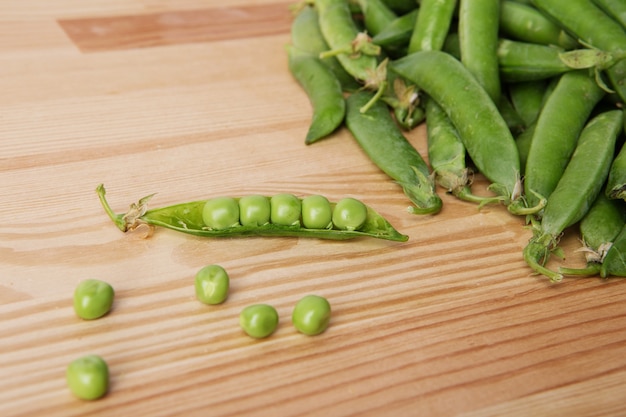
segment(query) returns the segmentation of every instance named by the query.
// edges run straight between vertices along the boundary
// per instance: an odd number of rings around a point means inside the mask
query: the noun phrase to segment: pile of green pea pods
[[[401,187],[413,204],[409,211],[418,214],[436,214],[441,208],[438,186],[461,199],[479,204],[500,204],[532,225],[533,235],[522,255],[534,271],[557,283],[565,275],[588,276],[626,276],[626,236],[624,199],[626,195],[626,155],[623,108],[626,98],[626,4],[623,0],[310,0],[295,6],[290,45],[286,45],[290,72],[309,97],[313,114],[304,142],[309,145],[328,137],[344,125],[374,163]],[[560,252],[559,240],[566,229],[577,224],[589,255],[587,268],[550,270],[545,265],[553,253]],[[407,140],[403,133],[424,122],[427,128],[428,158],[423,158]],[[472,172],[480,172],[489,182],[493,196],[479,197],[471,192]]]

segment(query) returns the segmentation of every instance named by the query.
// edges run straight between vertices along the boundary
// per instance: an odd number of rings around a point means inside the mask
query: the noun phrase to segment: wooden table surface
[[[0,6],[0,338],[0,416],[303,416],[606,416],[623,414],[626,395],[626,283],[619,279],[568,279],[556,285],[530,273],[520,254],[531,233],[501,206],[479,209],[440,192],[445,206],[439,215],[420,217],[405,212],[409,203],[402,191],[370,162],[345,129],[311,147],[303,144],[311,112],[307,97],[288,73],[284,45],[290,41],[288,1],[112,0],[1,1]],[[333,200],[352,195],[371,205],[411,238],[405,243],[366,239],[338,242],[299,238],[240,238],[208,240],[159,229],[149,238],[121,233],[103,212],[94,190],[104,182],[112,207],[121,213],[140,197],[154,192],[153,207],[223,195],[270,194],[289,191],[298,195],[322,194]],[[103,356],[111,368],[110,394],[94,403],[73,398],[64,381],[65,366],[75,358],[92,352]],[[74,316],[71,300],[76,283],[89,277],[109,281],[117,291],[113,311],[102,319],[86,322]],[[316,338],[298,334],[290,324],[291,310],[297,299],[312,292],[329,299],[334,312],[329,330]],[[214,262],[225,267],[233,280],[229,299],[221,306],[204,306],[194,298],[193,277],[201,267]],[[252,303],[274,304],[281,316],[278,331],[266,340],[252,340],[238,327],[238,311]],[[567,265],[583,265],[575,230],[570,230],[563,240]],[[406,136],[425,155],[425,129],[422,125]],[[484,191],[485,181],[476,177],[476,190]]]

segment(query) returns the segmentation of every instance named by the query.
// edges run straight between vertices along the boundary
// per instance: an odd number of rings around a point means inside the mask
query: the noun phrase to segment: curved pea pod
[[[586,214],[602,189],[608,175],[610,162],[613,157],[616,139],[622,129],[623,118],[621,110],[612,110],[601,113],[590,121],[582,131],[576,149],[571,158],[556,187],[548,199],[540,223],[535,225],[534,235],[523,251],[524,259],[533,270],[548,277],[551,281],[556,282],[562,280],[562,275],[543,266],[552,252],[558,249],[558,241],[563,231],[583,218]]]
[[[391,22],[383,29],[372,38],[372,42],[383,47],[405,47],[409,42],[419,13],[419,9],[416,9],[403,15],[398,17]]]
[[[457,4],[457,0],[423,0],[420,5],[419,12],[409,41],[408,54],[422,50],[441,50],[449,31]]]
[[[626,200],[626,145],[623,144],[612,162],[607,181],[606,194],[610,199],[617,199]]]
[[[600,276],[604,278],[611,276],[626,277],[626,226],[623,227],[606,254],[600,269]]]
[[[579,230],[581,239],[584,246],[579,250],[585,253],[587,264],[586,268],[574,268],[560,267],[559,272],[564,275],[582,276],[599,275],[604,260],[613,243],[626,224],[626,208],[623,201],[610,199],[601,191],[595,201],[587,213],[582,219],[579,224]]]
[[[440,197],[436,194],[435,185],[428,166],[420,154],[408,141],[402,133],[392,117],[387,106],[382,102],[376,102],[365,115],[358,110],[371,99],[372,93],[363,91],[351,95],[347,100],[346,125],[360,146],[373,162],[378,167],[401,186],[405,194],[416,206],[409,209],[414,214],[434,214],[440,211],[442,204]]]
[[[448,53],[432,50],[413,53],[390,64],[390,68],[413,83],[441,106],[455,126],[468,154],[481,173],[492,183],[491,189],[499,195],[511,200],[517,199],[515,191],[519,189],[520,160],[516,144],[507,124],[498,109],[485,90],[463,64]]]
[[[335,56],[347,72],[357,79],[364,82],[371,77],[370,71],[375,70],[378,64],[377,56],[380,52],[380,47],[371,43],[364,32],[360,32],[353,19],[347,0],[314,0],[319,16],[319,27],[330,49],[327,53],[323,53],[321,57]]]
[[[347,72],[360,82],[364,84],[363,88],[370,90],[377,91],[370,102],[366,103],[359,111],[366,112],[372,104],[380,98],[387,88],[387,82],[386,59],[379,63],[377,58],[381,53],[381,47],[374,44],[368,34],[359,30],[352,16],[349,4],[346,0],[314,0],[319,14],[319,27],[331,50],[319,54],[321,58],[336,57]]]
[[[501,86],[498,59],[497,55],[500,11],[500,0],[459,0],[458,23],[458,28],[461,57],[461,61],[464,65],[477,79],[493,100],[497,103],[501,95]]]
[[[568,34],[558,25],[534,7],[533,6],[516,1],[505,0],[501,2],[500,11],[500,28],[503,34],[511,38],[521,41],[544,45],[554,45],[569,49],[576,48],[578,44],[576,40]]]
[[[537,119],[527,157],[526,166],[524,172],[525,178],[524,182],[525,194],[529,204],[535,204],[542,198],[548,198],[555,188],[564,171],[577,144],[580,133],[594,108],[605,94],[588,72],[583,70],[564,73],[547,99]]]
[[[442,108],[433,99],[425,99],[428,154],[430,164],[435,174],[436,183],[461,200],[477,203],[481,205],[494,202],[499,202],[502,198],[482,197],[472,194],[470,186],[470,171],[466,165],[466,153],[465,148],[455,128]]]
[[[626,32],[619,22],[613,19],[590,0],[533,0],[533,4],[547,16],[552,19],[574,37],[594,47],[606,52],[620,52],[626,48]],[[626,101],[626,84],[624,80],[626,76],[626,60],[621,60],[606,70],[611,85],[623,102]]]
[[[345,102],[340,82],[334,74],[318,57],[298,51],[293,47],[288,47],[288,66],[291,73],[305,91],[311,103],[313,111],[312,119],[304,143],[309,144],[326,137],[333,132],[342,124],[345,114]]]
[[[359,6],[362,14],[365,27],[370,35],[374,36],[382,31],[398,17],[385,3],[380,0],[356,0],[356,2]]]
[[[319,25],[319,16],[317,11],[314,7],[306,6],[301,9],[295,17],[291,25],[291,38],[293,46],[299,50],[305,52],[318,56],[323,52],[327,51],[329,47],[324,38]],[[331,69],[341,84],[343,89],[347,91],[353,91],[361,87],[352,75],[348,74],[343,67],[335,57],[329,57],[321,61]]]
[[[505,39],[500,39],[498,46],[497,52],[500,74],[503,81],[508,82],[519,82],[526,81],[545,80],[560,74],[573,70],[562,61],[559,56],[564,50],[557,47]]]
[[[300,237],[307,237],[334,240],[343,240],[361,237],[368,237],[401,242],[408,240],[408,236],[400,233],[382,216],[369,206],[365,205],[367,215],[362,225],[356,230],[340,230],[334,227],[330,228],[316,229],[302,227],[301,223],[293,225],[283,225],[267,222],[262,224],[236,225],[221,229],[209,229],[205,224],[203,213],[208,200],[203,200],[178,204],[160,208],[148,209],[147,204],[153,195],[148,196],[131,205],[129,211],[123,214],[114,213],[105,198],[105,188],[101,183],[96,190],[105,211],[120,230],[124,232],[133,230],[142,224],[161,227],[192,235],[203,237],[271,236]],[[331,210],[338,204],[330,202]],[[238,203],[241,198],[234,198]]]

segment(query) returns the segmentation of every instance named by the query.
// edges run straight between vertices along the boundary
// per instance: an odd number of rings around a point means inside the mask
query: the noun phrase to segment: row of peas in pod
[[[567,275],[626,276],[626,231],[624,227],[626,186],[626,155],[623,106],[626,100],[626,3],[619,0],[313,0],[295,4],[290,43],[286,46],[290,72],[311,100],[312,116],[304,142],[310,146],[345,126],[375,165],[401,186],[413,205],[408,210],[416,214],[436,214],[441,208],[438,188],[471,203],[504,205],[511,214],[524,216],[534,232],[522,254],[531,269],[555,282]],[[554,252],[561,252],[559,241],[565,230],[577,225],[589,256],[587,268],[551,270],[544,266]],[[420,155],[405,137],[405,132],[425,122],[427,135],[427,159]],[[490,196],[473,195],[470,178],[477,171],[489,181]]]
[[[96,354],[88,354],[72,361],[66,368],[66,383],[73,395],[82,400],[98,400],[109,392],[110,367],[104,358]],[[115,296],[115,291],[109,283],[96,279],[87,279],[80,282],[75,289],[73,296],[73,306],[76,316],[84,320],[95,320],[104,317],[111,311]],[[313,294],[308,294],[297,301],[292,312],[291,321],[296,330],[304,335],[313,336],[321,334],[328,328],[331,317],[331,306],[326,298]],[[230,276],[221,265],[212,264],[201,268],[194,277],[194,287],[196,299],[204,304],[217,305],[224,303],[228,297],[230,290]],[[256,339],[267,338],[276,331],[279,323],[278,311],[271,304],[253,304],[243,308],[239,315],[239,324],[243,332],[249,336]]]

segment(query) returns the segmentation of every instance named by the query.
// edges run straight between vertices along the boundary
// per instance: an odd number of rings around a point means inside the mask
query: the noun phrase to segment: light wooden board
[[[289,3],[262,1],[121,1],[29,0],[0,3],[0,325],[0,415],[237,416],[353,415],[436,416],[619,415],[626,395],[626,284],[620,279],[567,280],[555,286],[530,273],[520,254],[531,233],[502,207],[477,208],[441,193],[445,209],[436,216],[418,217],[405,212],[409,204],[401,189],[371,164],[344,128],[328,139],[308,147],[303,143],[311,112],[307,98],[287,70],[284,45],[289,42]],[[299,195],[320,193],[333,200],[352,195],[371,205],[411,238],[405,244],[368,239],[340,242],[290,238],[254,238],[207,240],[158,229],[149,240],[119,232],[106,216],[93,190],[103,182],[113,208],[121,212],[142,196],[156,192],[153,207],[217,196],[292,192]],[[100,354],[108,361],[112,375],[110,394],[97,402],[80,402],[65,387],[64,369],[73,358],[90,353]],[[115,286],[117,297],[112,312],[103,319],[86,323],[75,317],[70,302],[75,285],[85,278],[103,279]],[[328,332],[316,337],[300,336],[289,323],[294,302],[310,292],[328,297],[334,313]],[[225,305],[208,307],[195,300],[192,287],[195,272],[208,263],[222,264],[230,273],[233,289]],[[280,328],[271,338],[259,341],[246,337],[238,327],[238,313],[244,306],[260,302],[273,304],[280,312]],[[568,265],[584,264],[574,229],[563,240]],[[425,155],[425,130],[422,125],[406,136]],[[485,192],[486,182],[478,175],[475,190]]]

